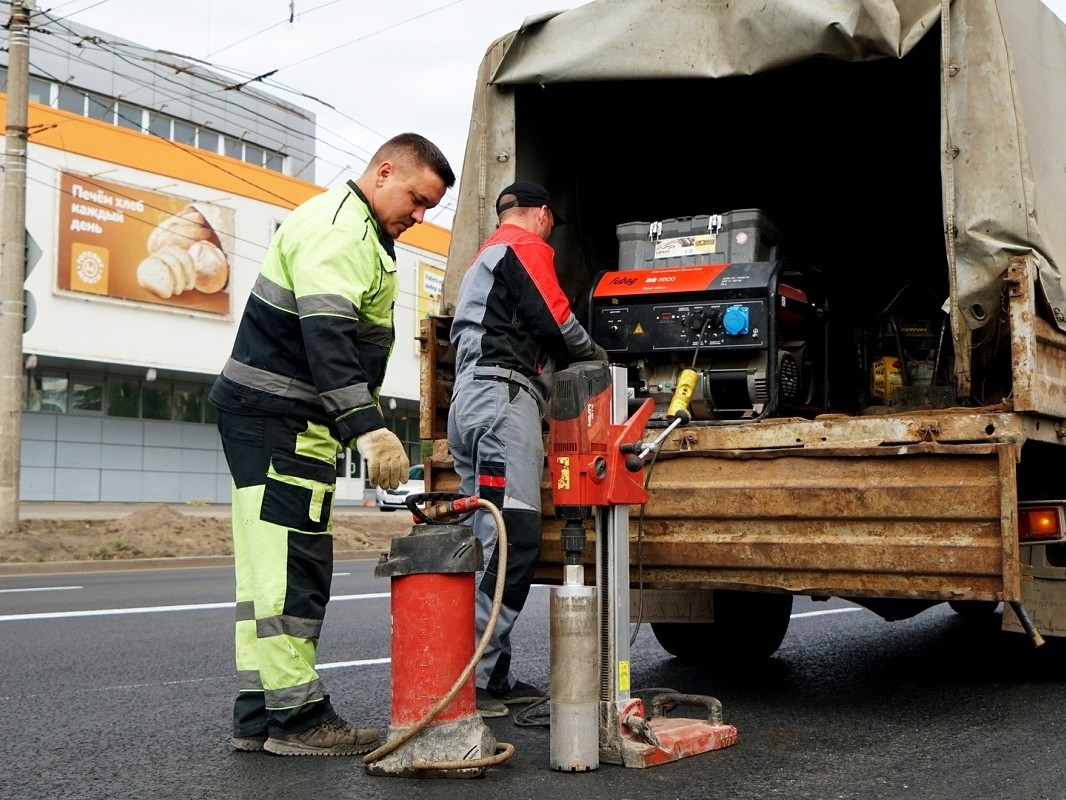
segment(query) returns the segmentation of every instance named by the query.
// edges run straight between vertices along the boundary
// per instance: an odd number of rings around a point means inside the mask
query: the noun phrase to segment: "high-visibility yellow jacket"
[[[394,340],[393,314],[397,291],[395,252],[392,241],[382,231],[363,194],[351,180],[300,204],[275,233],[242,317],[231,355],[209,394],[214,406],[235,413],[265,413],[311,420],[328,425],[342,443],[350,443],[357,435],[385,426],[376,402]]]

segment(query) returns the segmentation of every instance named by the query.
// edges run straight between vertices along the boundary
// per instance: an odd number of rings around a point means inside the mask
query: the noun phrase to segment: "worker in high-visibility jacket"
[[[234,707],[233,748],[287,755],[353,755],[371,750],[379,741],[378,730],[357,728],[337,715],[316,670],[316,650],[329,596],[333,562],[332,513],[337,454],[349,444],[367,460],[370,482],[389,489],[406,480],[410,462],[403,443],[386,427],[377,400],[394,339],[393,310],[397,292],[394,240],[438,204],[456,177],[440,149],[420,135],[409,133],[395,136],[379,148],[360,177],[316,196],[296,208],[276,231],[241,319],[232,352],[210,394],[233,484],[232,504],[236,593],[236,661],[239,689]]]

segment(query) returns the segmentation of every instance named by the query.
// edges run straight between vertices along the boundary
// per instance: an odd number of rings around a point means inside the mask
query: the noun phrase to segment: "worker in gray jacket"
[[[544,466],[542,420],[547,406],[541,377],[550,361],[606,360],[606,355],[578,322],[558,281],[554,264],[554,251],[547,241],[554,227],[565,222],[553,209],[547,190],[535,183],[519,182],[505,188],[497,199],[498,229],[483,245],[464,276],[458,295],[450,336],[456,351],[456,373],[448,420],[448,443],[463,495],[478,495],[501,509],[509,545],[502,607],[491,640],[475,671],[477,709],[482,716],[506,716],[509,705],[535,702],[545,696],[537,688],[516,678],[511,668],[511,631],[525,603],[542,546],[540,487]],[[476,635],[479,642],[488,624],[497,577],[497,533],[492,516],[480,510],[471,519],[475,534],[483,546],[486,566],[476,577]]]

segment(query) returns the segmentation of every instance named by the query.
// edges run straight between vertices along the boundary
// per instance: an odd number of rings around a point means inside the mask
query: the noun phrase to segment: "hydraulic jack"
[[[556,374],[550,414],[549,469],[556,517],[565,520],[561,541],[564,552],[564,582],[551,598],[551,768],[570,772],[596,769],[600,761],[630,767],[643,768],[730,746],[738,742],[736,728],[722,721],[721,703],[712,697],[664,692],[653,700],[649,715],[642,699],[632,697],[629,643],[629,506],[645,504],[649,496],[643,484],[643,457],[660,445],[664,435],[649,446],[640,439],[655,404],[649,399],[627,420],[626,369],[595,362],[580,362]],[[585,588],[581,554],[585,544],[585,522],[595,520],[596,586],[593,596],[599,624],[589,624],[589,595],[578,590]],[[591,703],[585,667],[598,654],[599,698]],[[706,712],[703,718],[668,717],[667,711],[683,706],[700,706]],[[687,402],[671,404],[675,421],[671,428],[686,421]],[[595,708],[598,752],[593,756],[589,733]]]

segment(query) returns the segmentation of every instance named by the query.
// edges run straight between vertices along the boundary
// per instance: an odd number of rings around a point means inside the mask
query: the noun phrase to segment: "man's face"
[[[446,187],[442,179],[429,168],[421,164],[398,162],[382,162],[377,173],[377,188],[372,199],[372,207],[383,229],[390,238],[396,239],[406,230],[416,224],[424,221],[425,211],[436,207],[445,194]]]

